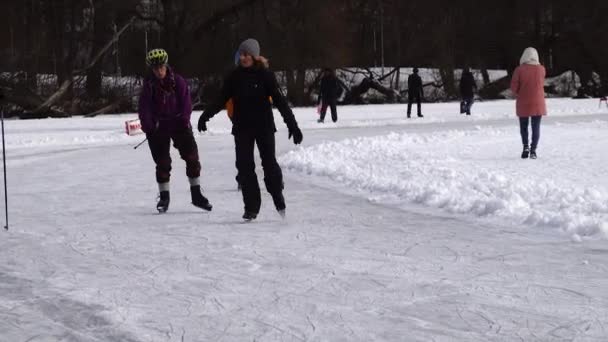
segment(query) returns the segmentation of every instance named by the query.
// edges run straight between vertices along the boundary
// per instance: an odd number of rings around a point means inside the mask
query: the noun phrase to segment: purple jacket
[[[154,75],[146,78],[140,95],[138,113],[142,126],[142,130],[146,133],[151,133],[155,131],[157,126],[159,130],[166,132],[171,132],[183,129],[191,129],[190,121],[192,109],[191,99],[189,89],[185,80],[168,68],[166,77],[162,80],[157,79]]]

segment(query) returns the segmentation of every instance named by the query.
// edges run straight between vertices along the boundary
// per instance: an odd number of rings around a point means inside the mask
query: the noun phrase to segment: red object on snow
[[[136,135],[143,134],[143,132],[141,128],[141,123],[139,119],[134,119],[136,120],[130,120],[125,122],[125,131],[127,135],[132,136]]]
[[[608,97],[605,96],[600,98],[599,106],[601,109],[602,102],[604,102],[608,108]]]

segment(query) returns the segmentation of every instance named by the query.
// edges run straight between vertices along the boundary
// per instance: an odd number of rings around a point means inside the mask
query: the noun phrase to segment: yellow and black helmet
[[[147,66],[151,67],[155,66],[164,65],[168,64],[168,56],[167,52],[163,49],[154,49],[150,51],[149,51],[146,57],[146,62]]]

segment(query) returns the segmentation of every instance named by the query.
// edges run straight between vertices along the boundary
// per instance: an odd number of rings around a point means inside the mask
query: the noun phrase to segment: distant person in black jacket
[[[268,67],[268,61],[260,55],[260,47],[258,42],[252,38],[242,42],[239,48],[240,58],[239,66],[231,72],[224,82],[219,98],[206,109],[201,116],[198,123],[198,131],[207,131],[206,122],[223,109],[228,100],[232,99],[234,107],[232,122],[232,133],[235,139],[236,159],[239,181],[242,187],[242,192],[245,208],[244,219],[249,221],[257,218],[261,205],[261,196],[258,180],[255,171],[254,146],[257,144],[264,171],[264,180],[267,190],[273,198],[274,205],[281,216],[285,215],[286,204],[283,195],[283,179],[282,172],[275,155],[275,134],[276,130],[272,108],[273,103],[281,114],[289,130],[289,139],[293,136],[294,144],[301,144],[303,137],[293,113],[281,92],[274,74]],[[272,103],[268,100],[272,97]]]
[[[324,121],[328,106],[331,108],[331,114],[333,122],[337,122],[337,101],[341,93],[341,88],[340,83],[334,71],[330,69],[325,69],[324,74],[321,80],[320,87],[320,96],[321,108],[320,117],[318,121],[319,123],[323,123]]]
[[[419,70],[418,68],[413,68],[413,74],[409,76],[408,81],[408,102],[407,117],[410,118],[411,116],[411,108],[413,103],[416,102],[417,104],[417,117],[423,117],[421,110],[421,104],[423,92],[423,86],[421,78],[418,74]]]
[[[461,114],[471,115],[471,109],[474,102],[474,97],[477,86],[473,75],[469,68],[464,68],[460,82],[460,91],[462,100],[461,105]]]

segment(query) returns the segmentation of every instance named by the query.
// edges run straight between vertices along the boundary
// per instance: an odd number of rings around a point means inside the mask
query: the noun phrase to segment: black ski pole
[[[133,148],[136,149],[138,148],[145,143],[148,139],[147,137],[146,139],[145,139],[137,145]]]
[[[6,225],[4,226],[5,230],[9,230],[8,211],[8,202],[7,183],[7,179],[6,156],[5,139],[4,120],[4,108],[0,106],[1,119],[2,139],[3,159],[4,181],[5,208],[6,221]]]

